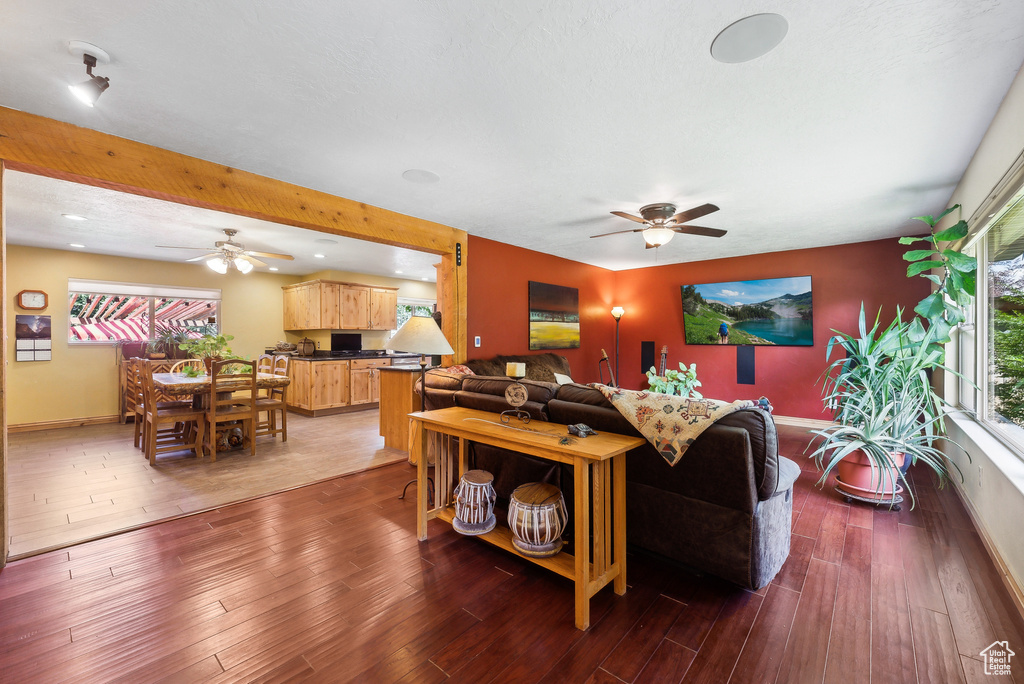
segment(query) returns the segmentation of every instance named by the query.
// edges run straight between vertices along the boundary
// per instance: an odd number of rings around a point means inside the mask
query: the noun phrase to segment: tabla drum
[[[508,522],[513,534],[513,545],[522,554],[531,557],[544,557],[556,555],[561,550],[563,543],[561,536],[567,522],[567,513],[563,496],[558,488],[553,485],[542,483],[529,483],[519,486],[513,493],[509,504]]]
[[[493,474],[483,470],[470,470],[463,475],[454,492],[455,500],[455,517],[452,522],[454,529],[464,535],[479,535],[490,531],[495,527],[496,519],[493,510],[496,495],[493,486]]]

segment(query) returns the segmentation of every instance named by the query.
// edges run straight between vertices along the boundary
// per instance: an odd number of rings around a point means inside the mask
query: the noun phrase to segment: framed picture
[[[694,345],[718,344],[727,345],[813,346],[813,322],[811,276],[728,282],[681,286],[685,342]]]
[[[578,289],[529,281],[529,350],[580,348],[580,339]]]

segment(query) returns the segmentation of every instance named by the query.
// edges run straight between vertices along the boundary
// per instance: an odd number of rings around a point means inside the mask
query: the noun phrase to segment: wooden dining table
[[[153,382],[155,389],[169,396],[209,395],[211,384],[210,375],[191,377],[181,373],[153,373]],[[286,387],[290,384],[290,377],[266,373],[257,373],[257,389],[266,389]],[[224,381],[223,377],[218,383],[218,387],[228,391],[233,390],[230,380]]]

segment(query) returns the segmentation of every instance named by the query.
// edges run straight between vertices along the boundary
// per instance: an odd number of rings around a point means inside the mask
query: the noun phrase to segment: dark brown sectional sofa
[[[789,555],[793,485],[800,471],[796,463],[779,455],[775,424],[769,413],[753,407],[725,417],[698,437],[675,467],[670,466],[649,444],[627,453],[627,538],[629,545],[752,589],[762,588],[775,576]],[[582,385],[523,380],[530,397],[524,408],[534,420],[571,424],[583,422],[596,430],[634,435],[639,434],[597,389]],[[572,468],[486,445],[474,444],[470,448],[471,466],[493,472],[500,505],[505,503],[516,485],[541,480],[561,487],[572,517]],[[511,381],[505,377],[454,374],[434,370],[426,374],[427,409],[459,406],[497,412],[507,409],[503,391]]]

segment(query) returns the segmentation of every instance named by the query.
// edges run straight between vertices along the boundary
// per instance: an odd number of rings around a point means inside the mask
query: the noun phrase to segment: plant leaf
[[[915,308],[915,312],[924,318],[930,320],[936,318],[942,314],[944,310],[944,302],[940,292],[933,292],[922,300]],[[916,265],[915,263],[911,268]]]
[[[958,271],[965,272],[971,272],[977,270],[977,262],[975,258],[950,249],[942,250],[942,253],[948,260],[950,266]]]
[[[908,245],[917,242],[922,241],[927,242],[934,243],[934,239],[931,235],[922,237],[907,236],[899,238],[899,243],[904,245]]]
[[[959,240],[968,234],[968,227],[966,221],[961,220],[951,227],[936,234],[933,238],[938,242],[943,242]]]
[[[936,267],[941,266],[941,262],[934,262],[930,260],[928,261],[920,261],[909,265],[907,271],[907,277],[912,277],[930,269]]]
[[[903,259],[907,261],[918,261],[922,259],[930,259],[933,255],[937,254],[937,251],[928,249],[930,250],[912,250],[907,252],[903,255]]]

